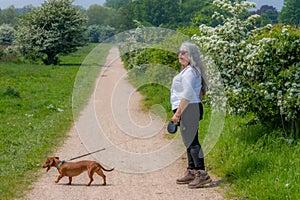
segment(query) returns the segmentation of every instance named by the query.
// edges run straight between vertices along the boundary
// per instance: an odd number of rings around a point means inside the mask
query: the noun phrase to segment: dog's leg
[[[106,185],[106,177],[101,169],[100,169],[96,171],[97,174],[103,178],[103,185]]]
[[[95,170],[93,169],[89,169],[88,171],[88,175],[90,179],[90,180],[86,185],[86,186],[90,186],[94,179],[93,180],[93,176],[95,172]]]
[[[86,186],[90,186],[93,181],[94,180],[92,176],[88,176],[90,177],[90,181],[86,184]]]
[[[54,182],[57,183],[61,180],[61,178],[65,177],[61,175],[59,176],[58,176],[57,180]]]
[[[72,177],[69,177],[69,183],[66,185],[71,185],[72,179]]]

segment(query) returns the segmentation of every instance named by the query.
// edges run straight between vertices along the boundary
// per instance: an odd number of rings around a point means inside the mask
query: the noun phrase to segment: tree
[[[185,22],[188,23],[192,20],[192,25],[197,27],[202,24],[205,24],[211,26],[216,26],[222,22],[223,21],[210,17],[216,12],[218,12],[224,14],[222,15],[226,15],[226,13],[213,4],[211,0],[202,0],[200,4],[199,0],[192,0],[194,1],[198,1],[199,8],[196,10],[187,11],[189,10],[187,9],[183,9],[182,13],[183,17],[181,18],[183,18],[188,15],[191,15],[189,21]],[[191,5],[190,3],[185,6],[187,8],[191,7]],[[190,0],[188,1],[185,2],[188,3],[189,3]],[[191,4],[193,5],[195,5],[195,2],[194,4]]]
[[[137,20],[143,23],[144,25],[149,26],[154,26],[159,27],[157,26],[169,27],[172,25],[176,25],[178,21],[180,11],[179,10],[179,2],[171,0],[167,0],[163,1],[159,0],[145,0],[141,1],[134,1],[130,3],[125,5],[121,8],[119,10],[123,15],[120,16],[126,18],[129,23],[131,28],[133,24],[133,20]]]
[[[86,44],[86,40],[84,36],[86,29],[87,17],[76,6],[72,6],[73,0],[49,0],[48,2],[44,2],[40,8],[36,8],[20,18],[17,28],[16,37],[14,44],[25,57],[32,58],[42,58],[45,64],[58,64],[58,54],[67,54],[76,50],[77,48]]]
[[[105,1],[104,6],[113,8],[117,10],[123,6],[133,1],[131,0],[106,0],[106,3]]]
[[[113,36],[114,34],[114,28],[113,28],[109,26],[92,25],[88,27],[87,33],[90,42],[95,43],[101,42],[108,38]]]
[[[279,22],[285,24],[294,25],[299,26],[300,24],[300,0],[285,0],[284,3],[284,5],[279,15]]]
[[[9,8],[2,10],[0,10],[0,25],[2,24],[6,24],[15,25],[17,16],[21,15],[19,14],[17,9],[13,6],[10,6]]]
[[[250,12],[252,15],[257,14],[261,16],[258,20],[257,22],[258,26],[262,27],[268,24],[277,24],[278,22],[278,12],[275,7],[267,5],[263,5],[259,10]]]
[[[135,28],[134,21],[136,19],[134,15],[133,17],[134,8],[134,4],[132,3],[130,3],[123,6],[118,10],[118,14],[120,17],[120,22],[121,22],[119,27],[118,28],[119,31],[125,31],[129,30],[133,28]]]
[[[88,25],[95,25],[106,26],[110,26],[114,27],[119,26],[118,19],[118,14],[116,10],[112,8],[100,6],[101,5],[93,5],[91,6],[90,6],[86,12],[86,13],[88,17]]]

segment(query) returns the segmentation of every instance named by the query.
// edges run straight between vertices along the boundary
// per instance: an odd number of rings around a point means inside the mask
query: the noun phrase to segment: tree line
[[[137,20],[143,23],[143,25],[148,26],[171,28],[194,26],[201,25],[201,24],[216,25],[220,23],[211,17],[215,11],[220,12],[220,9],[214,5],[212,0],[167,0],[163,1],[155,0],[106,0],[103,6],[95,4],[86,9],[82,7],[80,8],[88,17],[88,25],[97,25],[113,27],[117,31],[125,31],[135,27],[133,20]],[[281,23],[300,26],[300,11],[299,0],[285,0],[281,12],[272,6],[264,5],[256,11],[251,11],[245,15],[254,14],[262,15],[258,25],[263,26],[267,24],[272,24]],[[29,12],[34,8],[30,5],[22,8],[15,8],[13,5],[6,9],[0,10],[0,24],[10,24],[12,27],[16,25],[18,17]]]
[[[77,46],[83,45],[88,42],[100,42],[118,33],[132,29],[136,27],[136,21],[147,27],[160,27],[172,29],[198,27],[203,24],[215,27],[222,24],[222,20],[211,17],[215,12],[219,12],[226,17],[230,17],[230,13],[221,9],[213,4],[213,0],[167,0],[163,1],[159,0],[107,0],[103,6],[95,4],[86,9],[80,6],[71,5],[75,0],[48,0],[41,5],[43,6],[37,8],[30,5],[22,8],[16,8],[12,6],[6,9],[0,10],[0,45],[2,45],[0,56],[4,54],[3,50],[3,46],[11,45],[14,42],[18,49],[26,58],[35,59],[42,59],[47,64],[54,64],[58,62],[56,56],[61,53],[68,53],[76,49]],[[300,18],[299,0],[286,0],[283,8],[280,13],[272,6],[263,6],[256,11],[246,11],[242,14],[245,18],[258,13],[261,17],[257,22],[256,26],[261,27],[270,24],[284,23],[298,26]],[[240,0],[226,0],[232,3],[242,1]],[[77,21],[75,23],[64,23],[71,20]],[[58,48],[57,44],[63,44],[63,48]],[[71,31],[75,28],[78,31]]]

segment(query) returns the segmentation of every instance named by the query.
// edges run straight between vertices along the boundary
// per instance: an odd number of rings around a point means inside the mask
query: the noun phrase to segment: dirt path
[[[152,157],[148,158],[146,157],[152,153],[145,154],[162,148],[167,145],[170,150],[174,147],[168,145],[171,142],[163,137],[166,132],[164,122],[159,118],[150,114],[143,112],[140,103],[142,97],[126,80],[126,72],[123,67],[123,64],[119,58],[119,52],[117,48],[112,48],[107,58],[107,64],[103,68],[98,80],[94,95],[92,95],[89,106],[83,111],[81,116],[76,124],[68,133],[68,138],[65,143],[55,155],[63,159],[69,159],[86,153],[104,146],[105,150],[96,154],[81,159],[97,160],[107,168],[115,167],[114,172],[105,172],[107,179],[107,186],[102,186],[102,179],[96,175],[93,176],[95,180],[89,188],[84,185],[88,180],[86,172],[74,178],[71,186],[66,185],[69,178],[65,177],[57,184],[53,183],[58,175],[57,169],[52,169],[47,173],[41,169],[41,176],[39,180],[33,184],[33,188],[24,199],[38,200],[43,199],[97,200],[146,199],[156,200],[155,199],[169,200],[178,199],[210,199],[217,200],[223,198],[217,185],[218,179],[213,177],[214,181],[211,185],[205,188],[197,189],[188,189],[186,185],[177,185],[175,180],[181,176],[185,170],[186,160],[185,155],[175,160],[166,166],[162,168]],[[96,123],[99,128],[91,127],[90,113],[99,121]],[[101,131],[103,135],[99,138],[93,135],[100,132]],[[134,126],[129,124],[128,120],[133,121]],[[146,163],[139,157],[147,158]],[[146,130],[151,130],[148,134]],[[168,152],[168,150],[163,150],[163,152]]]

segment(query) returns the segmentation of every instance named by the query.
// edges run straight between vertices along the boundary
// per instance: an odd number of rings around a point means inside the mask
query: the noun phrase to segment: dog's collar
[[[61,161],[56,167],[58,170],[61,166],[62,165],[67,161],[62,160],[64,161]]]

